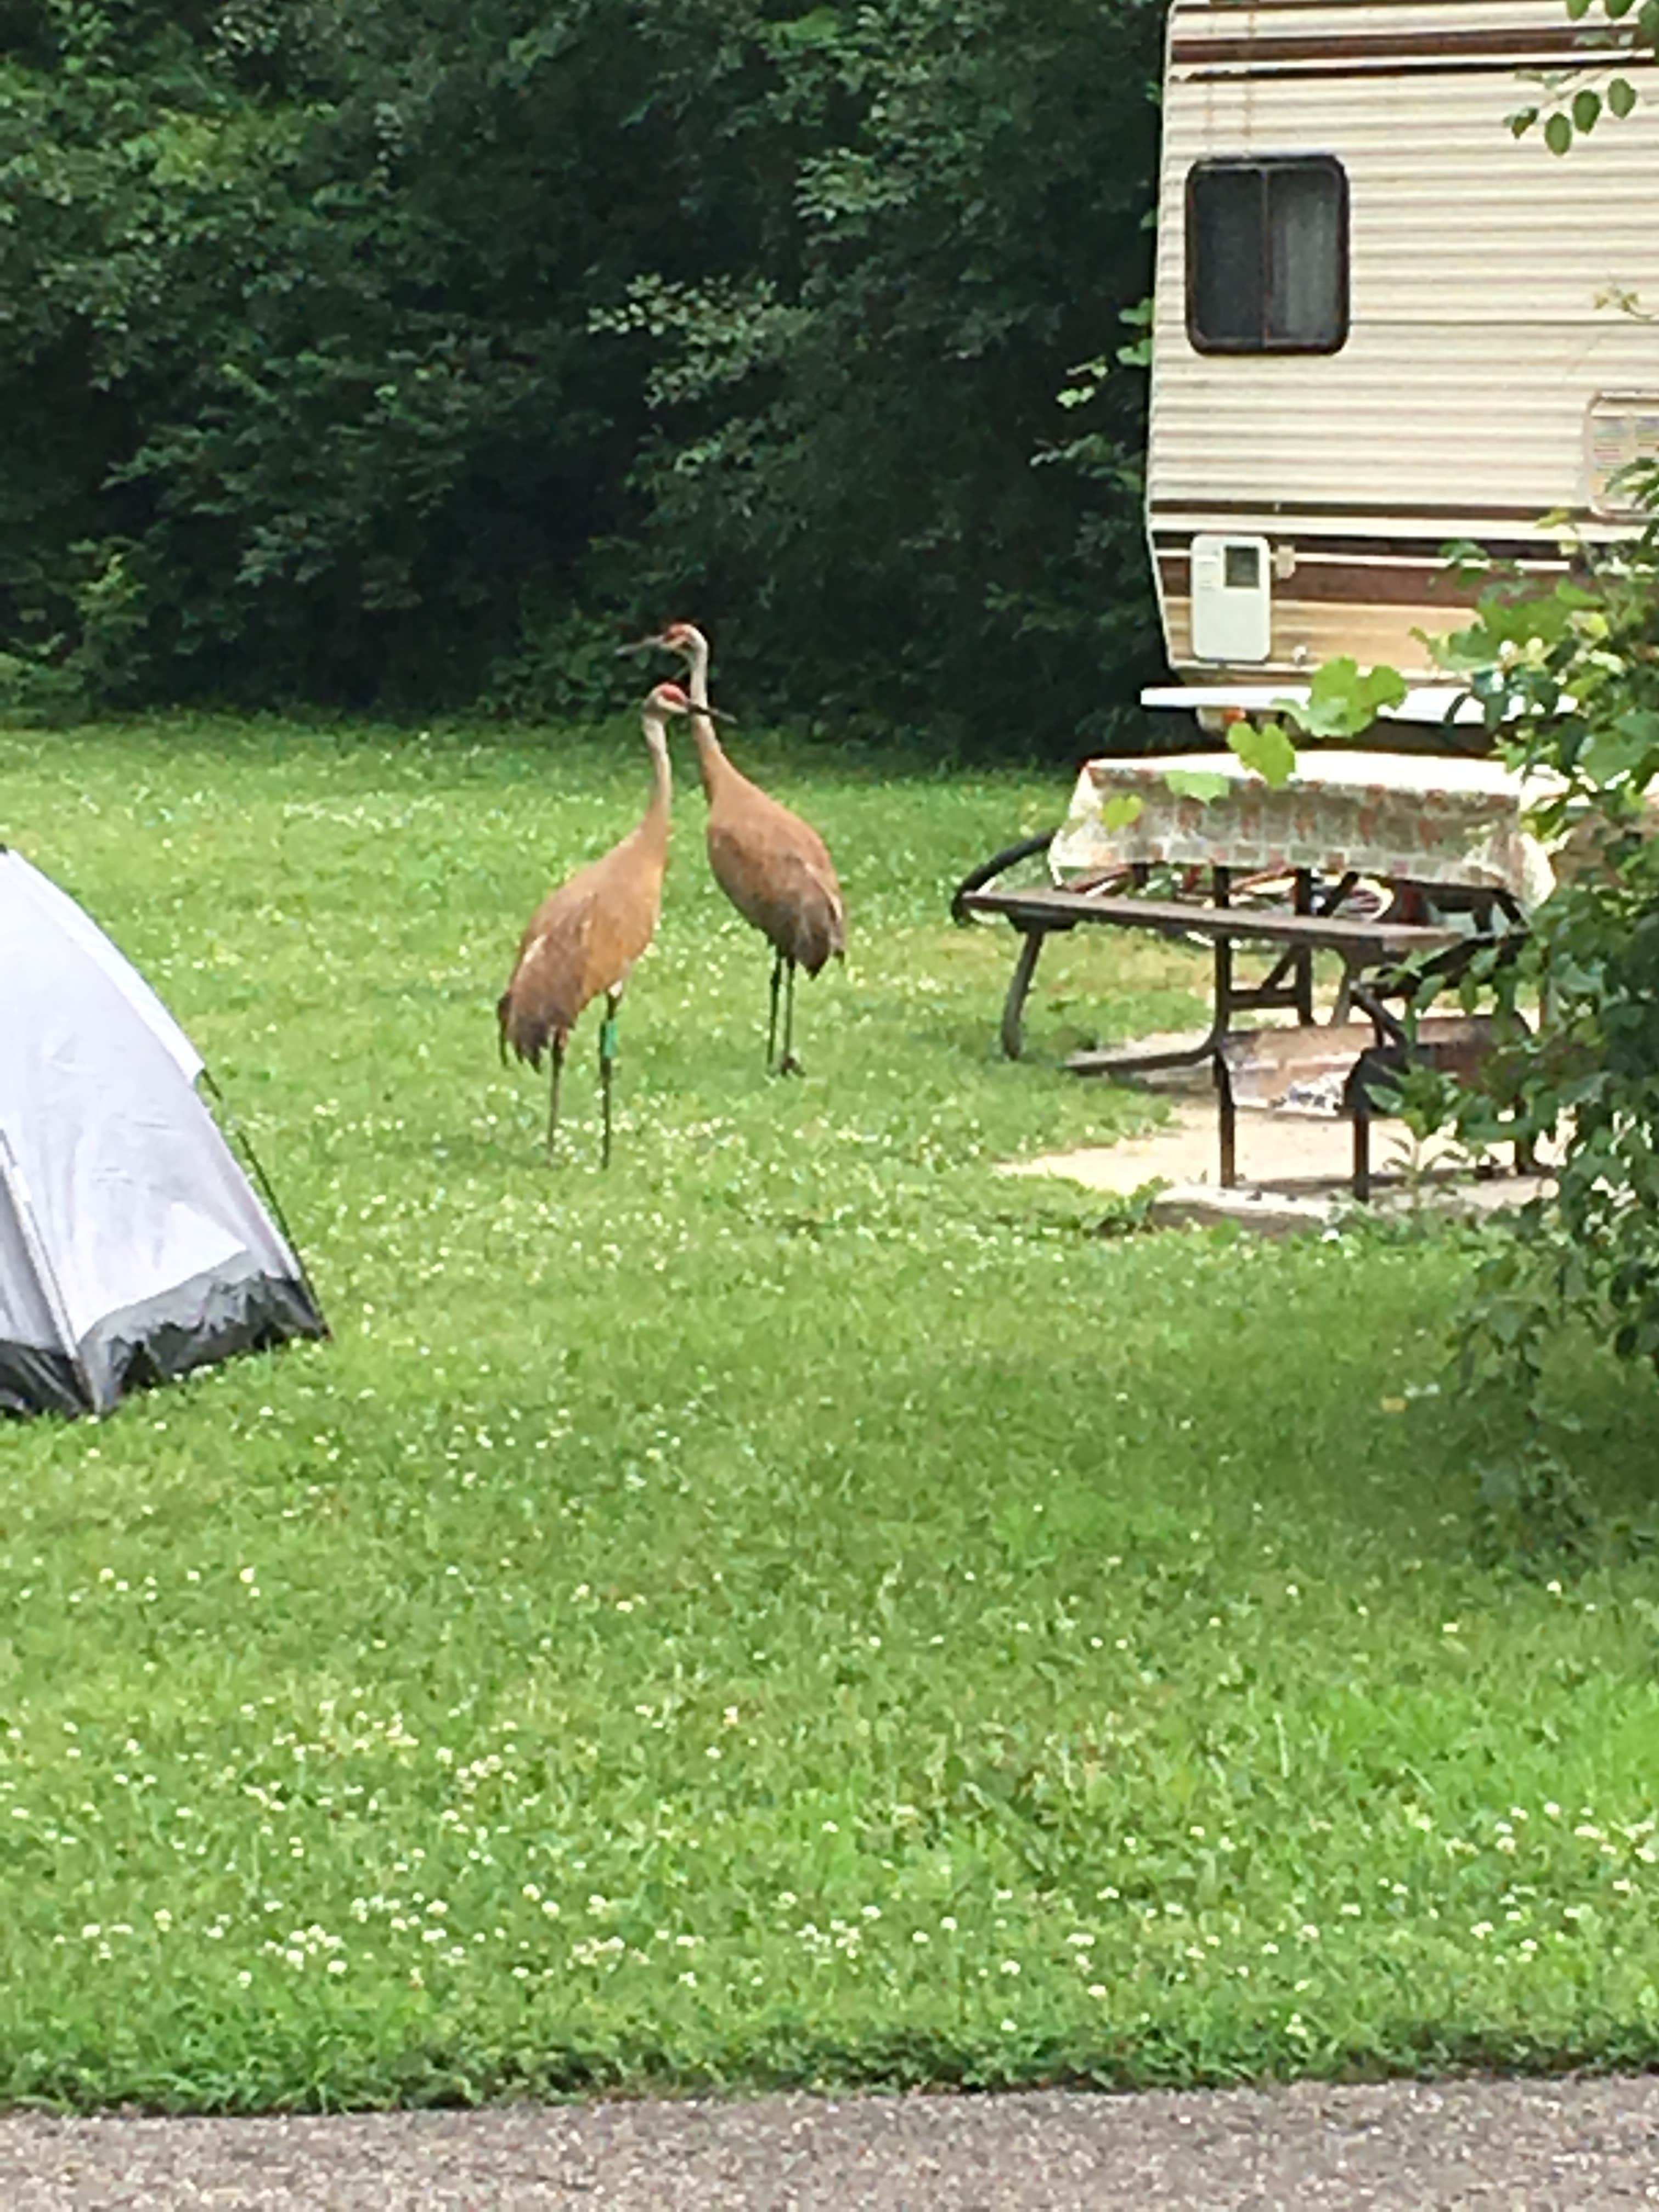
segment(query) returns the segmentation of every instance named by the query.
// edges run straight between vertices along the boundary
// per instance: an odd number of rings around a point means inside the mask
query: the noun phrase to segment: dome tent
[[[191,1042],[143,979],[76,903],[15,851],[0,846],[0,1413],[106,1413],[131,1389],[248,1351],[327,1331],[301,1261],[257,1194],[196,1087],[204,1066]]]

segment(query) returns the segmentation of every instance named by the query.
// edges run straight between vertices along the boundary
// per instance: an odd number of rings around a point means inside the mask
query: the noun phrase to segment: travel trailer
[[[1634,511],[1616,478],[1631,459],[1659,454],[1659,68],[1620,59],[1632,33],[1600,9],[1575,23],[1558,0],[1173,0],[1168,31],[1148,467],[1148,526],[1168,655],[1181,685],[1146,693],[1146,703],[1221,711],[1263,703],[1336,654],[1396,666],[1417,684],[1406,718],[1437,721],[1453,696],[1418,635],[1455,629],[1466,599],[1443,574],[1447,544],[1468,540],[1545,578],[1565,569],[1560,538],[1542,518],[1565,513],[1584,540],[1617,538]],[[1550,98],[1542,78],[1589,67],[1590,84],[1623,75],[1639,90],[1638,106],[1554,155],[1537,127],[1517,138],[1507,118]]]

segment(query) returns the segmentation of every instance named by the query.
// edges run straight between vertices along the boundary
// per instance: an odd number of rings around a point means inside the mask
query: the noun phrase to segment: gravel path
[[[0,2117],[0,2204],[9,2212],[91,2208],[303,2208],[305,2212],[511,2212],[516,2208],[582,2208],[587,2212],[1196,2212],[1234,2207],[1387,2208],[1395,2212],[1501,2207],[1510,2212],[1659,2204],[1659,2078],[1526,2082],[1491,2081],[1117,2097],[1061,2094],[655,2103],[247,2121]]]

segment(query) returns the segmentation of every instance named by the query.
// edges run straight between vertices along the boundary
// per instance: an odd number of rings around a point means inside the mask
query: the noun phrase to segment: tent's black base
[[[70,1417],[110,1409],[124,1397],[244,1352],[271,1350],[293,1339],[326,1337],[327,1326],[307,1286],[295,1279],[253,1275],[240,1281],[201,1278],[161,1299],[107,1319],[78,1346],[78,1358],[0,1341],[0,1413],[24,1417],[52,1412]]]
[[[15,1343],[0,1342],[0,1414],[18,1417],[51,1412],[73,1417],[90,1410],[89,1402],[72,1361],[64,1354]]]

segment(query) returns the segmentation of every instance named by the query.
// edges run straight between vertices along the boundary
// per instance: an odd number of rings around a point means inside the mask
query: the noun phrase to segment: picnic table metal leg
[[[1314,1021],[1314,970],[1312,949],[1300,946],[1293,951],[1297,1018],[1300,1025],[1311,1026]],[[1311,915],[1314,911],[1314,888],[1311,871],[1304,867],[1295,872],[1294,911],[1299,915]]]
[[[1231,1031],[1234,1011],[1235,948],[1231,939],[1218,939],[1214,945],[1213,963],[1212,1006],[1214,1031],[1224,1037]]]
[[[1371,1181],[1370,1145],[1370,1118],[1369,1102],[1362,1096],[1356,1098],[1352,1116],[1353,1137],[1353,1168],[1352,1186],[1354,1197],[1358,1203],[1368,1204],[1371,1197]]]
[[[1229,1190],[1237,1186],[1237,1111],[1230,1073],[1222,1048],[1232,1025],[1235,947],[1230,939],[1217,939],[1214,947],[1213,994],[1213,1035],[1217,1040],[1212,1065],[1218,1102],[1220,1187]],[[1225,908],[1230,902],[1231,871],[1218,866],[1212,871],[1212,896],[1216,905]]]
[[[1006,1058],[1018,1061],[1023,1051],[1023,1013],[1047,932],[1038,928],[1024,932],[1006,996],[1000,1026],[1000,1041]]]
[[[1231,1190],[1237,1184],[1237,1110],[1228,1066],[1223,1053],[1218,1051],[1213,1057],[1212,1066],[1218,1101],[1218,1121],[1219,1144],[1219,1187]]]

